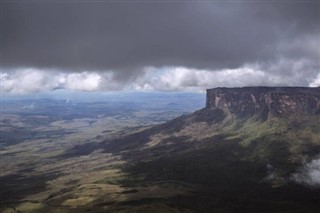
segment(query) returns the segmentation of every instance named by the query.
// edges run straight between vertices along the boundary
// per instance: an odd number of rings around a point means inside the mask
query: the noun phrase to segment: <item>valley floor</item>
[[[15,142],[10,145],[6,144],[1,148],[0,211],[5,213],[14,212],[155,212],[163,213],[194,212],[253,212],[303,213],[320,212],[320,201],[318,184],[312,185],[302,178],[308,178],[308,170],[320,152],[320,128],[318,116],[295,116],[283,119],[275,118],[266,122],[259,117],[245,118],[238,118],[221,110],[202,109],[194,113],[182,116],[167,122],[158,124],[149,118],[145,119],[148,113],[134,112],[135,117],[139,114],[141,120],[132,118],[132,113],[119,116],[100,116],[96,118],[78,118],[51,120],[47,117],[35,116],[28,117],[6,113],[1,119],[1,130],[8,142],[11,137]],[[163,119],[168,120],[170,116],[178,116],[177,112],[162,112]]]

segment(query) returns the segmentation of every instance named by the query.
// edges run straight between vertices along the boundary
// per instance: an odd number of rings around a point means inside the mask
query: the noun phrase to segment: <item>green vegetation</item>
[[[7,124],[4,131],[31,126],[30,134],[23,139],[18,137],[17,141],[1,150],[2,163],[0,181],[1,199],[0,212],[152,212],[219,212],[223,213],[244,212],[310,213],[319,211],[319,189],[300,185],[290,179],[302,165],[302,160],[309,162],[320,154],[320,116],[299,114],[286,117],[279,116],[268,119],[260,115],[254,115],[248,118],[242,114],[238,115],[223,110],[203,109],[191,114],[182,116],[160,125],[151,125],[158,122],[149,117],[153,112],[126,112],[121,115],[51,120],[47,123],[43,122],[33,123],[33,115],[19,116],[6,115],[2,122]],[[164,114],[162,119],[169,119],[174,113]]]

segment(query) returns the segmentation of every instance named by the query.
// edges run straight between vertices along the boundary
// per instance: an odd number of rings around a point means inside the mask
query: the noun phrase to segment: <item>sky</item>
[[[5,94],[22,95],[59,90],[82,91],[133,91],[204,92],[206,88],[223,87],[264,86],[320,86],[320,1],[301,0],[257,1],[250,0],[216,1],[161,1],[153,0],[85,1],[71,0],[1,0],[1,92]]]

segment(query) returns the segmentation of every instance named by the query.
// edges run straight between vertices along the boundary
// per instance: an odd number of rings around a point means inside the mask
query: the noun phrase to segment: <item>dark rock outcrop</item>
[[[315,88],[301,87],[244,87],[242,88],[221,88],[207,89],[207,93],[206,108],[211,109],[222,109],[227,110],[232,113],[239,114],[246,116],[251,116],[258,113],[262,113],[268,117],[270,116],[287,115],[296,113],[313,114],[320,114],[320,87]]]

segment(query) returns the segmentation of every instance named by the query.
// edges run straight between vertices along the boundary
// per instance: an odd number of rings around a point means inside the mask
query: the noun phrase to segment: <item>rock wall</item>
[[[320,114],[320,87],[315,88],[301,87],[246,87],[242,88],[223,88],[207,89],[206,108],[216,108],[228,110],[232,113],[240,113],[244,115],[251,115],[259,112],[272,113],[273,115],[299,113]]]

